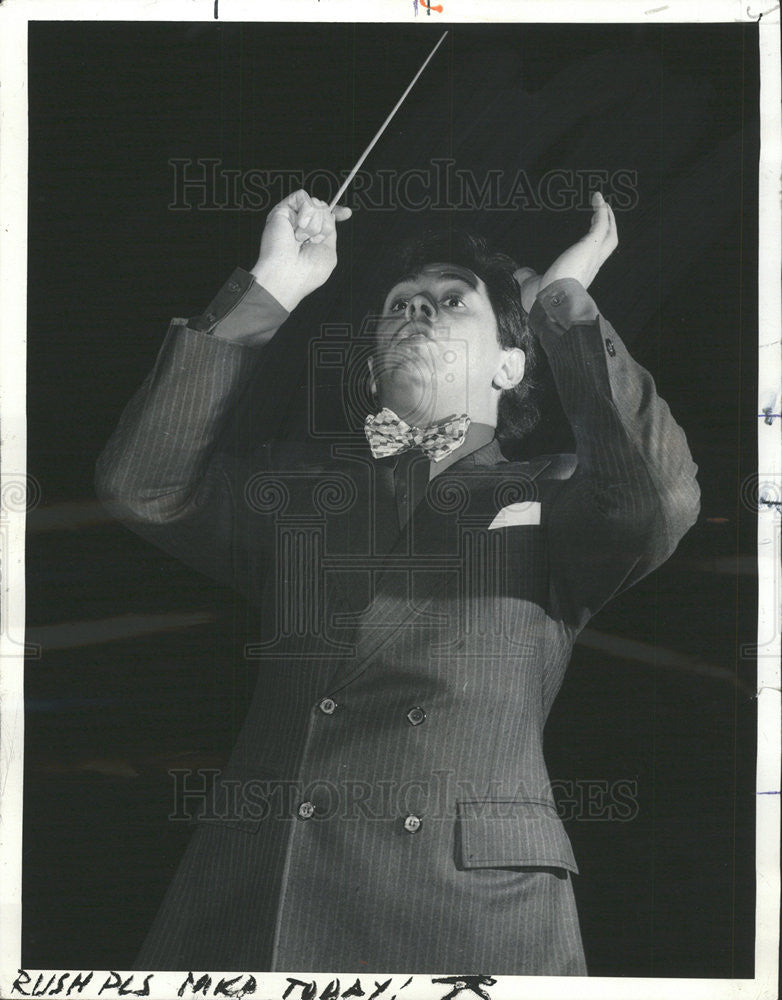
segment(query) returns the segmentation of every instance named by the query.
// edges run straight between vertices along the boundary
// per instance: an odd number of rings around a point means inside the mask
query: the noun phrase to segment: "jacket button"
[[[227,286],[231,292],[235,292],[239,291],[240,287],[238,283],[234,281],[230,281]]]
[[[205,314],[205,318],[209,323],[213,323],[216,319],[216,315],[210,312]]]
[[[404,819],[404,828],[409,833],[414,833],[418,832],[422,825],[422,821],[418,816],[410,815]]]
[[[305,801],[300,804],[298,808],[298,816],[302,819],[308,819],[312,817],[315,811],[313,803],[309,801]]]
[[[319,707],[324,714],[331,715],[335,710],[337,704],[331,697],[327,697],[320,700]]]
[[[406,716],[409,722],[412,726],[416,726],[422,723],[426,718],[426,713],[420,706],[414,706],[408,711]]]
[[[614,357],[616,354],[616,350],[612,341],[610,338],[606,338],[605,343],[606,348],[607,352],[610,357]]]

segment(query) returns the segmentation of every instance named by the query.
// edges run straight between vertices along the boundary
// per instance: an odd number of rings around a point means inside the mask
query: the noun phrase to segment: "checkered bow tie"
[[[433,461],[439,462],[463,444],[471,421],[467,414],[453,415],[422,428],[409,425],[388,408],[384,408],[376,415],[370,415],[366,418],[364,428],[374,458],[384,458],[418,447]]]

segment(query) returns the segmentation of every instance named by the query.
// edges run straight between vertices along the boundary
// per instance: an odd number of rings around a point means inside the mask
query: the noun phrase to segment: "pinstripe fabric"
[[[411,520],[400,530],[388,466],[371,460],[365,447],[344,447],[339,458],[322,464],[307,446],[295,451],[269,443],[243,461],[230,450],[231,412],[250,377],[257,353],[175,324],[166,340],[155,370],[130,405],[99,466],[99,491],[125,523],[196,567],[243,590],[260,606],[258,640],[248,652],[259,660],[260,683],[222,783],[241,791],[233,807],[218,791],[212,818],[202,818],[137,963],[140,968],[324,969],[580,975],[586,973],[570,879],[578,868],[556,810],[542,753],[543,725],[563,679],[574,638],[598,607],[666,559],[698,513],[698,491],[686,442],[646,372],[638,367],[578,283],[566,280],[548,286],[530,319],[547,353],[577,441],[577,456],[548,456],[531,463],[507,463],[494,442],[457,462],[430,483]],[[501,507],[532,500],[540,505],[540,522],[488,529]]]

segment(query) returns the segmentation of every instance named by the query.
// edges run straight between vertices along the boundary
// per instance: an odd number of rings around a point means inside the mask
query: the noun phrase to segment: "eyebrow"
[[[457,280],[466,284],[470,287],[476,290],[478,286],[478,279],[472,272],[466,269],[457,271],[444,266],[442,271],[433,276],[442,281]],[[427,265],[423,270],[411,273],[400,278],[394,282],[389,290],[389,293],[398,286],[407,283],[411,283],[424,275],[424,271],[432,270],[432,266]]]

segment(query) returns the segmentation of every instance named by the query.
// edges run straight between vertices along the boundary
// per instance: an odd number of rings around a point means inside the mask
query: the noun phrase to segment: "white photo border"
[[[553,6],[549,0],[523,0],[517,4],[491,7],[476,0],[448,0],[448,20],[453,23],[492,22],[612,23],[759,22],[761,143],[759,195],[758,572],[758,708],[755,979],[687,979],[499,977],[491,992],[492,1000],[583,998],[655,1000],[685,995],[690,1000],[719,1000],[736,997],[770,1000],[778,995],[780,860],[780,609],[778,605],[782,484],[781,347],[782,313],[779,276],[782,266],[779,179],[781,161],[779,4],[755,0],[749,2],[670,0],[665,4],[627,0],[565,0]],[[13,997],[12,985],[20,967],[24,621],[25,609],[24,542],[26,500],[25,345],[27,290],[27,31],[29,21],[214,21],[298,21],[415,22],[408,0],[287,0],[284,4],[255,0],[115,0],[108,11],[104,0],[7,0],[0,6],[0,359],[0,424],[2,428],[0,540],[0,590],[2,625],[0,632],[0,786],[2,790],[0,838],[0,996]],[[155,972],[143,994],[163,1000],[176,996],[184,974]],[[288,982],[285,973],[257,973],[258,996],[282,996]],[[442,996],[442,987],[432,986],[431,977],[415,975],[402,996],[413,999]],[[73,995],[93,999],[110,973],[96,970],[89,987]],[[41,996],[66,995],[67,985],[58,994],[56,980]],[[141,989],[145,977],[137,972],[128,991]],[[394,984],[399,988],[406,977],[394,974]],[[55,970],[34,970],[44,975],[43,984]],[[344,983],[354,978],[343,970],[340,975]],[[213,972],[214,979],[237,974]]]

